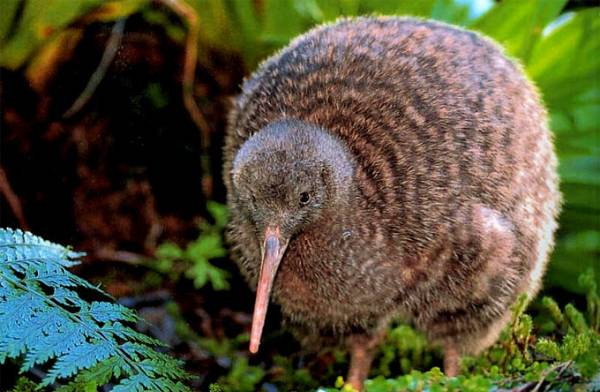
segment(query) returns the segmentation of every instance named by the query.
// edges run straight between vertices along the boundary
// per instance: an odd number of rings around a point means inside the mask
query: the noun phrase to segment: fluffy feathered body
[[[316,28],[300,37],[267,61],[245,82],[230,118],[226,139],[224,175],[231,215],[228,237],[241,270],[251,284],[255,286],[261,270],[265,222],[277,218],[290,240],[273,281],[272,298],[280,307],[287,322],[309,336],[372,335],[396,314],[412,321],[434,341],[461,352],[475,352],[492,344],[510,317],[510,306],[520,294],[536,295],[553,242],[559,200],[555,159],[545,111],[534,88],[518,65],[506,57],[497,45],[475,33],[433,22],[406,18],[358,18]],[[323,193],[314,194],[315,209],[306,220],[301,213],[291,213],[279,202],[321,173]],[[265,216],[265,211],[279,211],[279,218]],[[306,169],[306,162],[314,163],[315,169]]]

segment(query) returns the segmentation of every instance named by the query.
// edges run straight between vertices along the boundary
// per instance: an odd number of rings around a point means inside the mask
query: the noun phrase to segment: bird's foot
[[[370,370],[371,364],[378,345],[379,345],[385,336],[386,330],[384,329],[373,335],[360,334],[352,335],[349,339],[350,365],[347,380],[347,384],[349,385],[357,391],[362,391],[364,381],[367,377]]]
[[[449,343],[444,346],[444,372],[447,377],[454,377],[458,375],[460,370],[460,355],[454,344]]]

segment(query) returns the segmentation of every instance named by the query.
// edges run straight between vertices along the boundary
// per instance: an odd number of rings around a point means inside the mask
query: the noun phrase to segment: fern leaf
[[[100,361],[107,359],[113,354],[113,343],[99,340],[80,345],[75,347],[67,353],[59,358],[42,383],[43,386],[49,385],[55,382],[57,377],[61,377],[65,378],[74,375],[78,370],[92,367]]]
[[[95,390],[112,379],[122,382],[117,386],[126,390],[189,391],[180,381],[187,378],[178,361],[153,349],[157,346],[164,346],[160,341],[146,336],[126,325],[140,320],[134,312],[121,305],[103,301],[88,302],[80,297],[77,290],[83,289],[94,290],[109,298],[107,294],[84,280],[70,273],[66,268],[76,264],[81,254],[18,230],[0,229],[0,365],[10,358],[21,361],[21,373],[54,359],[54,363],[38,387],[43,387],[71,379],[67,384],[58,388],[64,391]]]
[[[138,332],[118,322],[112,324],[106,324],[102,329],[126,341],[133,342],[141,343],[152,346],[160,346],[164,347],[166,345],[159,340],[153,338]]]
[[[21,368],[21,372],[27,371],[36,365],[44,363],[57,355],[72,351],[76,347],[83,345],[86,341],[86,332],[83,327],[74,323],[67,322],[58,315],[56,322],[51,322],[46,326],[41,326],[39,330],[42,332],[39,335],[30,331],[24,331],[24,334],[29,334],[32,340],[28,345],[29,349],[25,357],[23,364]],[[56,334],[51,332],[51,328],[62,329],[64,333]],[[55,347],[61,347],[60,353],[56,352]],[[44,322],[48,319],[38,318],[38,321]]]
[[[2,362],[7,355],[10,358],[16,358],[26,351],[27,347],[27,342],[31,340],[29,336],[23,336],[22,331],[29,325],[37,312],[44,307],[42,299],[27,293],[17,293],[10,302],[4,302],[0,303],[0,328],[4,331],[0,338],[0,359]]]
[[[105,302],[101,302],[93,301],[89,310],[90,315],[93,319],[101,323],[123,320],[130,321],[134,322],[138,320],[134,313],[130,310],[122,305]]]
[[[135,375],[125,380],[120,384],[116,386],[112,389],[112,392],[144,392],[148,391],[159,392],[184,392],[190,390],[180,382],[175,382],[168,380],[164,383],[158,384],[152,381],[152,379],[144,375]]]
[[[1,229],[0,234],[0,262],[12,263],[16,264],[23,261],[30,259],[34,262],[41,259],[51,260],[64,267],[70,267],[77,264],[75,260],[84,254],[74,252],[60,245],[52,243],[30,233],[19,230],[5,229]]]
[[[119,385],[115,386],[112,390],[112,392],[129,392],[127,391],[136,392],[141,392],[151,390],[152,384],[151,379],[147,376],[142,374],[138,374],[122,381]]]
[[[119,358],[114,356],[100,362],[94,366],[79,373],[69,384],[59,387],[55,392],[75,392],[91,390],[96,391],[98,387],[108,383],[113,376],[114,372],[114,369],[119,367],[118,363]]]

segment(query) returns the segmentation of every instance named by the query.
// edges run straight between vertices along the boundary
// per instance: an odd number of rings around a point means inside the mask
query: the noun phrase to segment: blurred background
[[[276,307],[270,311],[265,342],[259,356],[248,360],[246,345],[254,297],[228,257],[221,235],[226,221],[224,185],[221,179],[221,150],[228,108],[242,81],[265,58],[311,27],[344,16],[371,14],[410,15],[430,18],[479,31],[497,40],[516,59],[539,88],[547,108],[560,164],[561,189],[564,199],[556,245],[543,289],[561,303],[586,304],[576,278],[591,266],[600,271],[600,5],[594,0],[406,0],[2,0],[0,7],[0,226],[26,229],[49,240],[69,245],[88,254],[76,273],[102,286],[126,305],[137,308],[150,323],[148,332],[167,342],[197,377],[195,387],[202,388],[217,380],[232,390],[286,390],[298,385],[313,387],[335,381],[335,374],[343,374],[338,351],[305,356],[291,337],[280,330]],[[433,354],[423,363],[436,365],[440,359]]]

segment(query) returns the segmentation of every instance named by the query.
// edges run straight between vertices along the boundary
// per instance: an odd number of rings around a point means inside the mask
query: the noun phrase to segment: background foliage
[[[575,302],[581,309],[588,286],[578,284],[578,277],[590,268],[599,266],[600,242],[600,12],[596,2],[576,0],[504,0],[498,3],[482,0],[431,0],[409,1],[371,0],[193,0],[183,1],[117,0],[4,0],[0,14],[0,62],[3,84],[9,82],[3,101],[10,106],[11,78],[23,77],[39,97],[57,95],[56,81],[82,45],[90,45],[85,32],[98,27],[110,27],[117,21],[126,19],[132,30],[155,29],[174,46],[184,48],[190,33],[190,19],[181,16],[173,5],[189,5],[198,23],[196,50],[198,54],[197,87],[192,93],[207,116],[212,132],[209,141],[215,179],[219,176],[218,162],[225,109],[217,103],[234,93],[242,75],[251,72],[261,60],[312,26],[346,16],[369,14],[411,15],[431,18],[482,32],[500,42],[509,54],[520,61],[526,72],[539,88],[547,107],[560,165],[561,188],[564,200],[556,246],[545,280],[545,290],[559,302],[561,308],[568,302]],[[251,301],[242,299],[249,293],[238,291],[243,284],[230,265],[222,262],[224,252],[221,237],[224,214],[212,205],[201,214],[206,218],[201,228],[172,233],[163,208],[159,222],[164,234],[156,236],[164,245],[147,247],[147,241],[128,235],[123,243],[137,251],[133,243],[143,243],[144,254],[133,263],[146,269],[143,286],[147,289],[168,286],[177,291],[181,281],[190,280],[193,288],[206,288],[202,295],[214,301],[228,295],[250,311]],[[308,367],[286,357],[289,353],[248,362],[244,336],[238,328],[207,340],[196,335],[187,325],[187,310],[170,303],[170,313],[177,321],[179,336],[185,336],[212,358],[229,358],[229,365],[218,368],[225,375],[206,378],[230,390],[251,390],[265,380],[288,390],[293,383],[315,387],[321,383],[311,378]],[[401,338],[416,333],[404,325],[393,330],[377,367],[377,373],[387,377],[408,372],[411,366],[425,371],[439,363],[439,355],[416,336]],[[171,86],[161,80],[141,80],[140,97],[128,101],[132,111],[140,110],[141,102],[149,102],[150,112],[163,113],[173,106],[184,107]],[[162,165],[172,169],[169,162],[187,153],[194,139],[174,131],[174,125],[170,124],[159,130],[159,148],[148,159],[163,157]],[[567,339],[569,326],[553,321],[561,333],[553,334],[541,316],[546,306],[537,302],[532,309],[535,321],[532,334],[545,333],[552,339]],[[318,363],[322,380],[332,380],[343,371],[343,355],[335,350]],[[108,116],[93,99],[79,121],[89,128]],[[3,115],[3,147],[22,137],[25,127],[11,126],[9,115]],[[149,131],[133,135],[126,153],[131,155],[154,137]],[[47,127],[49,136],[56,122],[67,129],[71,125],[53,117],[50,109],[49,120],[37,120],[32,129]],[[149,177],[160,209],[160,185],[165,175],[150,172]],[[394,339],[422,343],[411,352],[393,349]],[[2,161],[10,177],[18,185],[19,164]],[[165,187],[182,201],[189,194],[172,181]],[[63,239],[80,244],[93,255],[94,241],[73,240],[69,231]],[[565,362],[550,343],[543,351],[558,364]],[[222,186],[217,179],[212,198],[223,202]],[[113,178],[136,178],[131,169],[125,174],[112,168]],[[175,140],[179,149],[169,156],[165,140]],[[49,224],[43,222],[33,229],[54,235]],[[118,92],[110,91],[111,79],[105,82],[109,103]],[[424,378],[415,375],[401,382],[420,383]],[[36,197],[32,191],[28,204],[35,211]],[[144,166],[134,159],[126,159],[129,167]],[[592,326],[595,313],[588,311],[587,325]],[[183,181],[192,184],[198,183],[197,178],[188,176]],[[123,136],[109,134],[108,143]],[[186,165],[203,166],[198,162],[190,159]],[[600,276],[597,272],[591,279],[598,285]],[[439,379],[435,371],[423,377]],[[187,117],[185,112],[175,112],[178,119]],[[102,84],[96,95],[103,96]],[[173,56],[181,62],[184,56]],[[6,225],[5,213],[1,225]]]
[[[430,0],[412,2],[372,1],[265,0],[260,18],[252,7],[239,7],[232,3],[206,0],[195,2],[204,30],[205,44],[241,53],[249,69],[254,67],[257,60],[315,24],[332,21],[341,15],[384,14],[413,15],[421,17],[428,17],[479,31],[495,39],[505,47],[508,53],[520,61],[531,79],[536,83],[549,110],[551,127],[555,135],[555,141],[560,163],[561,189],[564,195],[564,204],[561,216],[558,246],[551,264],[549,282],[577,292],[576,278],[582,271],[596,263],[600,248],[600,145],[599,136],[600,100],[600,14],[598,7],[560,14],[568,0],[503,1],[479,16],[470,2]]]
[[[199,62],[210,61],[201,53],[208,53],[210,49],[241,55],[246,71],[253,70],[259,61],[315,24],[333,21],[338,17],[368,14],[394,14],[427,17],[480,31],[501,43],[511,55],[520,60],[529,76],[537,85],[549,110],[551,127],[555,135],[556,147],[560,160],[561,189],[564,195],[564,206],[560,221],[559,240],[548,277],[550,283],[576,292],[575,277],[594,263],[600,250],[600,145],[599,141],[600,91],[600,18],[598,7],[563,11],[569,0],[535,0],[529,1],[509,0],[496,4],[480,1],[427,0],[417,1],[359,0],[263,0],[256,7],[250,0],[189,0],[199,18]],[[33,67],[50,56],[54,45],[64,44],[65,32],[77,19],[108,21],[125,17],[135,12],[144,12],[149,19],[166,25],[174,36],[181,38],[183,33],[168,18],[158,16],[146,0],[128,0],[114,1],[92,0],[67,1],[59,0],[42,1],[30,0],[25,2],[18,21],[13,19],[21,1],[9,0],[3,4],[4,11],[0,20],[0,65],[11,69],[26,65]]]

